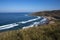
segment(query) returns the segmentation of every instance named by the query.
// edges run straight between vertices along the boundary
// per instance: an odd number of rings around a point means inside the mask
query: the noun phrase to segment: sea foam
[[[18,23],[23,23],[24,24],[30,22],[37,20],[41,18],[40,16],[37,16],[37,18],[25,21],[20,22]]]
[[[13,24],[9,24],[1,26],[0,25],[0,30],[12,28],[16,26],[18,26],[18,24],[14,23]]]
[[[32,27],[36,27],[41,23],[39,22],[34,22],[34,23],[28,26],[22,28],[24,29]]]

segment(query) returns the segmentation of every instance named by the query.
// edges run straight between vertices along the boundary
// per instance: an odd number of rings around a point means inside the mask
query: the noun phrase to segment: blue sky
[[[34,12],[38,11],[51,10],[55,10],[58,9],[56,10],[60,9],[60,0],[0,0],[0,12]]]

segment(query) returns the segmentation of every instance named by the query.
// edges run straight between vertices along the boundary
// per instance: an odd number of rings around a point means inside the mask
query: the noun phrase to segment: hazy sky
[[[0,0],[0,12],[32,12],[45,10],[55,10],[53,9],[57,10],[55,9],[60,9],[60,0]]]

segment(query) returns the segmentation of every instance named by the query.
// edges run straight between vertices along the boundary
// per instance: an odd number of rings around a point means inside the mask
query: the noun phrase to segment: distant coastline
[[[35,12],[30,15],[37,16],[46,16],[49,17],[47,16],[53,17],[57,19],[60,19],[60,10],[53,10],[51,11],[47,11]]]
[[[55,20],[60,20],[60,10],[53,10],[51,11],[45,11],[37,12],[30,14],[33,16],[42,16],[48,19],[49,21],[48,25],[49,24],[55,23],[54,19]]]

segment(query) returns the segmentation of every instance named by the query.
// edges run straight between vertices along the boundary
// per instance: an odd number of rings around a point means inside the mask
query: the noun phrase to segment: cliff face
[[[36,17],[36,15],[41,16],[45,16],[49,17],[47,16],[52,17],[56,19],[60,19],[60,10],[54,10],[52,11],[43,11],[34,13],[31,15],[35,15]]]

